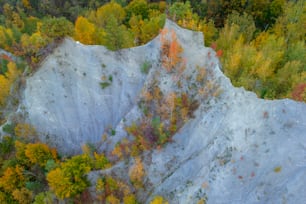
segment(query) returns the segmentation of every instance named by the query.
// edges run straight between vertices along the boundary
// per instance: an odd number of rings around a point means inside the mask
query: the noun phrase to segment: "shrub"
[[[142,160],[138,157],[136,158],[135,159],[135,164],[130,168],[129,172],[129,176],[131,181],[136,188],[142,187],[143,185],[143,181],[145,174],[145,172],[143,164],[141,161]]]
[[[141,68],[141,72],[144,74],[148,74],[149,70],[150,70],[151,66],[150,62],[146,61],[142,64]]]
[[[172,29],[170,32],[166,29],[162,29],[160,37],[162,54],[162,63],[163,67],[168,71],[166,72],[170,72],[174,69],[178,69],[181,67],[179,67],[183,61],[183,59],[181,55],[183,51],[183,49],[179,43],[175,33]],[[184,65],[181,66],[184,68]]]
[[[100,82],[100,85],[102,89],[104,89],[112,84],[108,82]]]
[[[14,133],[14,125],[10,124],[5,124],[2,128],[3,131],[9,134],[13,135]]]
[[[149,203],[152,204],[168,204],[168,202],[166,200],[165,201],[163,197],[159,196],[155,196],[154,199]]]

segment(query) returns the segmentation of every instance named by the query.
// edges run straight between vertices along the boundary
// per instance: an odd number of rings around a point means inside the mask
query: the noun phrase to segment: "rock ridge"
[[[255,94],[232,86],[229,79],[222,73],[219,62],[212,49],[204,47],[204,40],[202,34],[181,28],[167,19],[164,28],[174,31],[183,49],[183,57],[186,61],[186,68],[182,75],[176,76],[166,74],[161,65],[161,44],[160,35],[145,45],[113,52],[109,51],[102,46],[86,46],[67,38],[42,64],[39,70],[32,76],[28,78],[21,105],[27,121],[36,127],[42,140],[56,147],[64,154],[75,154],[81,152],[81,145],[87,143],[98,144],[106,131],[110,136],[100,145],[100,150],[109,153],[118,141],[127,136],[124,126],[142,116],[138,104],[143,88],[148,89],[159,72],[158,83],[164,94],[176,90],[173,81],[184,79],[181,87],[199,101],[199,107],[194,114],[174,136],[173,141],[160,150],[155,150],[143,155],[146,173],[146,187],[140,196],[142,203],[148,203],[154,195],[162,195],[172,204],[197,203],[203,199],[208,203],[305,203],[306,197],[306,104],[287,99],[270,101],[257,98]],[[203,90],[209,92],[208,85],[221,92],[209,98],[201,98],[200,90],[192,88],[192,80],[198,76],[197,67],[205,67],[208,77]],[[141,68],[148,61],[151,68],[148,74],[142,73]],[[127,169],[126,163],[117,168]],[[116,132],[112,137],[111,131]]]

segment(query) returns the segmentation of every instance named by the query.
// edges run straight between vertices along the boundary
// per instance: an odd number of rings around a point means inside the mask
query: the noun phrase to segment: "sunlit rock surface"
[[[210,73],[211,81],[218,85],[223,92],[218,96],[202,101],[193,118],[187,122],[164,148],[142,155],[146,171],[145,188],[139,198],[143,203],[147,203],[156,195],[161,195],[171,203],[176,204],[197,203],[201,199],[213,204],[246,203],[306,203],[306,104],[288,100],[278,100],[270,101],[258,99],[255,94],[232,86],[229,79],[221,72],[219,63],[212,49],[204,47],[202,34],[183,29],[167,20],[165,27],[170,30],[174,30],[184,50],[183,54],[187,64],[184,77],[193,72],[196,66],[205,67]],[[21,106],[27,116],[27,121],[34,125],[40,134],[41,139],[58,148],[60,152],[70,154],[81,152],[81,145],[86,143],[101,144],[100,150],[109,152],[116,143],[126,135],[124,124],[132,121],[140,115],[137,103],[142,89],[161,68],[160,59],[160,38],[158,36],[144,46],[113,52],[107,51],[103,46],[86,46],[67,39],[42,64],[38,71],[28,78]],[[163,92],[176,91],[171,84],[172,77],[161,72],[159,83]],[[140,70],[145,61],[151,62],[150,74],[143,74]],[[105,141],[101,142],[103,133],[110,135]],[[100,82],[108,82],[110,86],[102,88]],[[128,164],[123,164],[117,168],[125,170]],[[109,133],[115,129],[114,137]]]

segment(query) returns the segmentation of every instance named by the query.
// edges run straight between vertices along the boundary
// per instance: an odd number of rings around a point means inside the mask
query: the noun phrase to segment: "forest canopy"
[[[306,27],[306,2],[302,0],[291,1],[285,0],[237,0],[173,1],[119,0],[115,1],[89,0],[69,0],[65,1],[55,0],[1,0],[0,5],[0,48],[7,52],[0,52],[0,109],[19,103],[14,96],[16,89],[24,83],[24,77],[36,71],[41,61],[61,42],[64,37],[70,37],[86,45],[103,45],[113,51],[145,44],[160,33],[162,42],[164,40],[162,53],[164,57],[162,63],[168,72],[174,71],[177,64],[183,64],[180,54],[183,51],[179,45],[174,34],[171,44],[165,43],[163,27],[166,18],[172,19],[181,26],[189,29],[203,32],[205,45],[214,49],[221,62],[223,71],[231,80],[235,86],[241,86],[256,93],[260,98],[272,99],[289,98],[306,103],[306,29],[301,29]],[[111,163],[105,155],[97,152],[88,144],[83,146],[83,154],[68,158],[61,158],[56,150],[39,141],[34,127],[28,124],[6,124],[3,129],[9,136],[4,136],[0,144],[0,203],[51,203],[62,198],[74,202],[82,201],[86,202],[89,194],[86,189],[90,184],[86,177],[86,173],[111,167]],[[170,99],[159,98],[161,105],[175,99],[173,110],[185,110],[185,114],[177,115],[168,128],[158,128],[162,125],[157,116],[149,128],[159,130],[153,138],[155,142],[152,146],[151,135],[144,141],[142,136],[147,132],[148,124],[142,123],[142,129],[134,124],[127,128],[129,134],[134,135],[137,146],[142,146],[142,149],[134,150],[135,144],[130,151],[131,156],[137,152],[159,147],[171,139],[170,133],[175,133],[180,126],[188,117],[188,113],[198,105],[183,95],[171,95]],[[129,173],[131,184],[127,184],[110,176],[100,177],[94,187],[99,202],[116,203],[137,203],[134,192],[136,188],[141,188],[145,172],[140,158],[135,157],[135,162]],[[123,142],[116,147],[113,153],[123,158],[122,149],[131,144]],[[151,203],[167,203],[162,197],[158,196]],[[5,122],[5,113],[0,111],[0,125]],[[160,91],[156,89],[153,93],[158,97]],[[170,55],[175,60],[167,61]],[[148,110],[155,114],[156,110]],[[147,92],[147,98],[152,95]],[[180,101],[186,102],[183,106]]]

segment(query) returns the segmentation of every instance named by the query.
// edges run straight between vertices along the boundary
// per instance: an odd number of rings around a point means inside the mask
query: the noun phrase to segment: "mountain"
[[[148,203],[154,195],[161,195],[171,203],[197,203],[202,200],[208,203],[303,203],[306,199],[306,104],[286,99],[270,101],[258,99],[256,95],[241,88],[233,87],[230,81],[223,73],[215,52],[210,48],[204,47],[203,37],[201,33],[180,28],[168,19],[160,35],[143,46],[111,52],[102,46],[85,46],[68,38],[44,60],[37,72],[27,78],[19,110],[25,117],[25,121],[36,127],[41,140],[57,148],[64,155],[81,153],[81,146],[87,143],[110,155],[116,144],[126,138],[131,141],[135,140],[127,129],[134,124],[156,124],[163,125],[164,131],[168,136],[166,144],[156,144],[156,133],[149,132],[147,140],[153,142],[152,147],[140,154],[145,170],[144,189],[137,195],[143,203]],[[90,177],[94,183],[96,175],[108,173],[115,174],[123,179],[128,179],[125,172],[135,161],[131,159],[126,162],[120,162],[110,170],[90,173]]]

